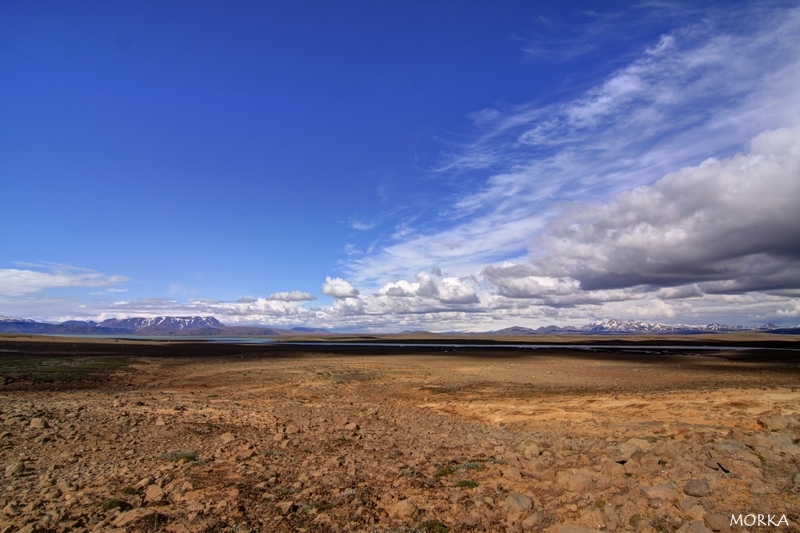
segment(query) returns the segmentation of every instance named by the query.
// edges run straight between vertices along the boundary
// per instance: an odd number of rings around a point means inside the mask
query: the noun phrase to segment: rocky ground
[[[236,531],[498,532],[543,531],[567,533],[602,531],[673,532],[746,531],[798,531],[800,404],[797,363],[759,362],[758,351],[743,359],[720,354],[588,353],[565,350],[511,355],[489,349],[480,352],[384,355],[309,353],[261,356],[252,352],[212,358],[196,357],[139,357],[128,354],[112,360],[77,354],[23,361],[17,350],[0,362],[0,462],[5,490],[0,495],[0,532],[167,531],[171,532]],[[768,514],[779,527],[730,527],[731,515]]]

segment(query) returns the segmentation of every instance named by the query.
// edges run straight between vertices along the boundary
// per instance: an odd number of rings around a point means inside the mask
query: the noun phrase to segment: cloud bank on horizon
[[[197,314],[214,315],[227,324],[306,325],[329,328],[395,331],[414,329],[443,330],[483,330],[618,318],[674,322],[800,323],[800,119],[800,7],[777,3],[737,6],[691,18],[649,42],[579,92],[568,97],[465,110],[473,124],[464,141],[450,144],[430,173],[430,180],[465,183],[440,199],[434,214],[405,210],[385,227],[376,222],[348,222],[358,233],[372,235],[368,246],[349,245],[340,255],[337,271],[307,287],[236,299],[151,297],[87,299],[80,290],[121,291],[135,282],[129,276],[48,264],[24,264],[0,270],[0,308],[3,313],[53,319]],[[519,51],[533,62],[541,60],[544,48],[538,42]],[[555,54],[562,62],[580,53],[581,41]]]

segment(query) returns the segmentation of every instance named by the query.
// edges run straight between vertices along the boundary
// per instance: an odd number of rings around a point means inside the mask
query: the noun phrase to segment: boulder
[[[156,515],[156,511],[150,508],[138,508],[128,511],[126,511],[117,516],[113,523],[114,527],[127,527]]]
[[[710,488],[708,484],[705,480],[697,479],[693,479],[686,483],[683,490],[686,495],[697,497],[702,497],[707,496],[710,492]]]
[[[511,515],[524,513],[532,509],[532,500],[527,495],[517,492],[512,492],[508,496],[503,503],[507,513]]]
[[[394,517],[402,519],[413,519],[418,513],[417,505],[410,499],[405,499],[398,502],[391,507],[389,514]]]

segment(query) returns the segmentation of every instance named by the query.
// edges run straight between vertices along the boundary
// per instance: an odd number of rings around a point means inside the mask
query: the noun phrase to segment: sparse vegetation
[[[130,486],[126,486],[120,491],[124,494],[129,495],[134,495],[138,494],[138,490]]]
[[[478,485],[475,481],[468,479],[463,479],[459,481],[454,485],[458,488],[467,488],[472,489],[477,487]]]
[[[447,533],[450,529],[439,520],[429,520],[423,522],[419,524],[416,530],[420,533]]]
[[[131,508],[130,504],[122,500],[111,498],[102,501],[100,505],[102,510],[107,511],[114,509],[126,510]]]
[[[451,466],[447,466],[447,467],[442,468],[435,473],[434,477],[438,478],[451,475],[455,473],[456,469]]]
[[[190,462],[197,462],[198,458],[196,453],[191,451],[183,451],[181,452],[172,452],[161,455],[159,459],[169,460],[173,462],[177,462],[183,460]]]

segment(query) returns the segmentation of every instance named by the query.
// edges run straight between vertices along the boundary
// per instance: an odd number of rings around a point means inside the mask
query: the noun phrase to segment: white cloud
[[[352,220],[349,224],[351,228],[361,231],[367,231],[373,229],[376,225],[373,223],[369,223],[361,222],[356,220]]]
[[[285,292],[278,292],[270,294],[267,298],[269,300],[276,300],[289,302],[304,301],[312,301],[317,299],[316,297],[306,292],[301,291],[297,290]]]
[[[122,283],[130,280],[126,276],[118,275],[108,275],[96,271],[64,265],[53,264],[41,265],[40,270],[22,269],[0,269],[0,295],[11,296],[20,296],[37,293],[50,289],[74,287],[100,287]]]
[[[462,171],[482,171],[489,174],[482,186],[457,196],[453,202],[442,206],[440,218],[403,225],[404,231],[376,248],[374,252],[348,258],[345,263],[349,279],[361,286],[379,287],[394,280],[411,278],[416,272],[438,265],[457,276],[475,274],[488,264],[506,260],[520,260],[530,252],[530,244],[549,221],[562,216],[562,205],[577,201],[604,201],[623,191],[650,184],[676,169],[696,165],[710,156],[728,157],[761,131],[793,125],[800,117],[800,40],[800,8],[775,7],[771,10],[747,6],[729,10],[717,26],[706,18],[663,35],[642,49],[641,54],[577,97],[546,105],[529,104],[479,111],[469,116],[478,122],[475,140],[454,151],[441,165],[440,174],[452,175]],[[611,17],[602,24],[614,25]]]
[[[358,296],[359,292],[354,286],[347,281],[341,278],[336,278],[326,277],[325,282],[321,285],[321,290],[323,294],[331,296],[338,299],[347,298],[353,298]]]
[[[552,222],[546,235],[539,239],[534,248],[542,251],[534,258],[535,271],[541,274],[578,280],[583,290],[610,289],[645,285],[671,287],[694,284],[705,292],[736,292],[800,288],[800,209],[795,208],[800,202],[800,135],[796,130],[783,129],[761,134],[753,140],[750,152],[722,160],[710,159],[695,167],[688,167],[666,176],[651,186],[643,186],[621,194],[608,204],[582,206],[565,218]]]

